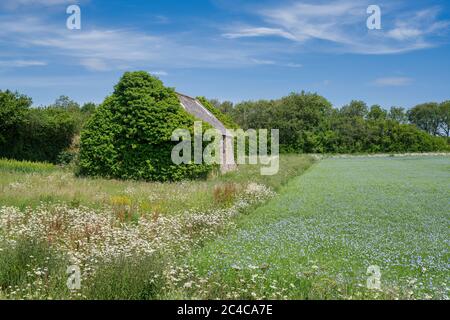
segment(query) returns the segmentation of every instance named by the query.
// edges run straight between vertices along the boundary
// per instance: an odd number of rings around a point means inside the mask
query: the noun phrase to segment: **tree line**
[[[22,94],[8,90],[0,91],[0,158],[4,158],[55,163],[62,162],[69,162],[73,156],[70,149],[74,139],[79,133],[83,125],[95,110],[97,106],[93,103],[87,103],[82,106],[65,96],[60,96],[52,105],[32,108],[32,99]]]
[[[418,105],[409,110],[401,107],[392,107],[389,111],[376,104],[369,108],[365,102],[355,100],[340,108],[334,108],[328,100],[318,94],[302,92],[291,94],[280,99],[272,100],[245,101],[235,105],[229,101],[221,102],[215,99],[209,101],[218,109],[229,116],[240,126],[244,129],[276,128],[280,129],[280,145],[283,151],[288,152],[321,153],[366,153],[389,152],[425,152],[449,150],[450,110],[450,101],[439,103],[427,103]]]
[[[280,129],[280,147],[283,152],[312,153],[365,153],[388,152],[424,152],[449,150],[450,132],[450,101],[424,103],[407,110],[401,107],[396,107],[386,110],[377,105],[369,107],[362,101],[353,101],[340,108],[334,108],[328,100],[318,94],[302,92],[288,95],[279,99],[271,100],[246,101],[236,104],[201,98],[210,111],[216,108],[222,112],[221,120],[230,127],[235,127],[234,122],[243,129],[253,129],[276,128]],[[71,161],[77,151],[76,139],[86,122],[98,108],[94,103],[79,104],[65,96],[61,96],[50,106],[32,107],[32,98],[16,92],[0,90],[0,157],[22,160],[41,161],[54,163]]]

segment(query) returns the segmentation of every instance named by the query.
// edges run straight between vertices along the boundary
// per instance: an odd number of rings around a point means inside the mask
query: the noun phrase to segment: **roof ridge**
[[[185,94],[180,93],[175,91],[176,94],[180,96],[181,96],[194,100],[199,100],[196,98],[194,98]]]

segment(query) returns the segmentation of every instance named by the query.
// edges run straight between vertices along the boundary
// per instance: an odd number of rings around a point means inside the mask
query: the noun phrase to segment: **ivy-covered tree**
[[[171,141],[172,132],[176,129],[188,129],[192,131],[195,118],[186,112],[180,105],[177,95],[173,89],[165,87],[160,80],[143,71],[137,72],[126,72],[115,87],[114,93],[105,100],[97,109],[81,133],[79,166],[80,174],[123,179],[130,179],[154,181],[173,181],[206,176],[211,167],[203,164],[189,164],[175,165],[171,159],[171,152],[176,142]]]

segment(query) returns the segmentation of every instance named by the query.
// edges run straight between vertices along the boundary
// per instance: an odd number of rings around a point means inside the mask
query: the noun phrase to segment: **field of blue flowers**
[[[449,260],[450,194],[450,156],[420,157],[387,157],[368,157],[325,159],[313,166],[307,173],[293,180],[273,199],[250,214],[240,218],[235,231],[219,238],[191,256],[188,262],[197,275],[205,284],[199,290],[188,293],[190,297],[207,298],[218,298],[333,299],[448,299],[450,268]]]

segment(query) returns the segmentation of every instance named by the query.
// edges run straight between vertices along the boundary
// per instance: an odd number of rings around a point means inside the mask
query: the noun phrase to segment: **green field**
[[[448,298],[449,281],[450,173],[450,157],[365,158],[347,159],[326,159],[317,164],[304,175],[293,180],[281,191],[281,195],[240,220],[236,232],[217,239],[191,257],[191,263],[201,276],[208,277],[210,286],[193,293],[205,298],[278,298],[323,299],[396,298],[404,299]],[[381,290],[367,290],[368,267],[374,265],[381,268]]]
[[[67,169],[49,165],[0,160],[0,298],[15,299],[218,299],[448,299],[449,280],[450,174],[450,159],[449,155],[378,157],[362,156],[318,159],[310,156],[282,155],[279,175],[267,177],[260,176],[258,166],[240,166],[239,171],[220,176],[211,176],[208,180],[173,183],[155,183],[79,178]],[[67,265],[80,265],[82,273],[82,287],[78,290],[67,290]],[[381,270],[380,289],[367,288],[368,269],[377,265]]]

